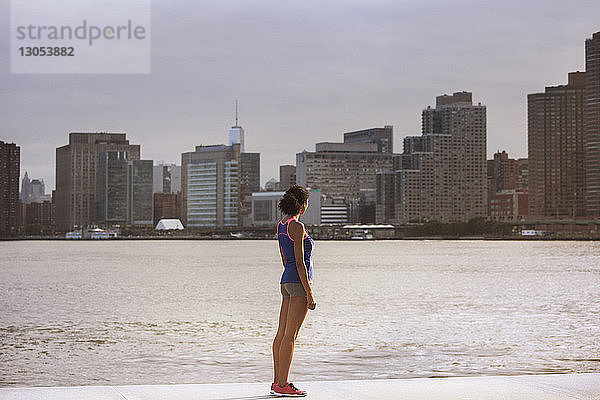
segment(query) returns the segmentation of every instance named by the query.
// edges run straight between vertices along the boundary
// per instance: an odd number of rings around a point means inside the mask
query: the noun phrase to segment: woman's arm
[[[314,309],[315,304],[311,286],[308,280],[308,274],[304,259],[304,248],[303,243],[304,231],[304,227],[299,221],[290,221],[289,229],[289,233],[294,242],[294,254],[296,262],[296,265],[299,277],[307,295],[307,299],[310,309]]]

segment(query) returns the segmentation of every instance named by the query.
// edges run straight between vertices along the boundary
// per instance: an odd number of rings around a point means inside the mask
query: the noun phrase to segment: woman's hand
[[[316,303],[312,294],[313,293],[308,293],[307,296],[308,309],[313,310],[316,308]]]

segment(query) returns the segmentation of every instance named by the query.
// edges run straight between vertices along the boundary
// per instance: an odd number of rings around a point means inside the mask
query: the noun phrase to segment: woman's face
[[[306,211],[308,207],[308,199],[307,199],[303,206],[301,210],[301,214],[304,214]]]

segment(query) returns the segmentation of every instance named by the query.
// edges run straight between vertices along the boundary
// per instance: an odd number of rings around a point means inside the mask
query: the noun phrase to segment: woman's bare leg
[[[283,336],[281,340],[279,351],[279,366],[277,378],[277,382],[280,386],[284,386],[287,382],[288,377],[294,350],[294,343],[308,310],[307,303],[307,298],[303,296],[291,296],[289,302],[289,306],[287,314],[287,319]]]
[[[279,360],[280,345],[285,332],[286,326],[289,303],[289,298],[283,297],[279,317],[278,329],[275,338],[273,342],[273,351],[274,373],[274,378],[273,382],[278,382]]]

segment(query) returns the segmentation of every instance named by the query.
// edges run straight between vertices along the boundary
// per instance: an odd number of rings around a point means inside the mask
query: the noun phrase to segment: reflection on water
[[[400,241],[320,242],[315,257],[314,291],[318,306],[308,316],[297,340],[291,380],[324,380],[584,372],[600,372],[599,314],[600,242]],[[278,285],[281,267],[276,241],[234,241],[36,242],[1,242],[2,253],[11,255],[0,260],[0,386],[44,386],[247,382],[256,381],[271,382],[271,341],[276,329],[280,296]]]

